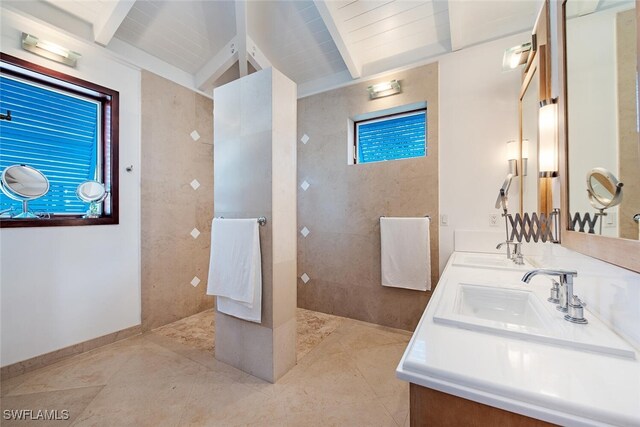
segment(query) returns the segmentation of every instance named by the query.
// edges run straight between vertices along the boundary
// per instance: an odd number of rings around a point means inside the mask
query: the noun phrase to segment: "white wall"
[[[2,229],[0,233],[0,275],[1,335],[0,364],[4,366],[97,337],[140,324],[140,221],[139,206],[140,194],[139,177],[140,153],[140,72],[115,60],[104,53],[104,49],[78,41],[39,23],[2,8],[2,29],[1,48],[3,52],[120,91],[120,225],[67,227]],[[41,58],[19,49],[22,30],[77,51],[83,55],[76,70]],[[133,173],[124,172],[127,165],[134,165]]]
[[[440,214],[448,216],[448,226],[440,226],[440,269],[442,270],[454,248],[454,229],[483,229],[495,231],[504,231],[504,221],[500,216],[499,227],[489,227],[489,214],[501,213],[494,206],[501,185],[508,171],[506,144],[508,140],[517,140],[519,131],[518,98],[522,75],[521,70],[502,72],[502,58],[505,50],[530,39],[530,33],[523,33],[442,56],[440,60],[439,78],[440,118]],[[518,181],[514,178],[509,195],[509,211],[515,212],[519,210]]]

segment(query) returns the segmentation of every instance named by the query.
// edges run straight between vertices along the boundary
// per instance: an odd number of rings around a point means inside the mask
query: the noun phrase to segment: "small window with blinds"
[[[426,108],[422,109],[363,120],[354,123],[355,129],[354,135],[355,149],[355,163],[367,163],[423,157],[427,155],[427,133]]]
[[[49,189],[45,195],[28,202],[29,211],[38,217],[34,219],[13,219],[5,213],[20,212],[23,204],[0,191],[0,207],[2,227],[13,226],[80,225],[118,223],[117,208],[117,126],[118,92],[2,54],[0,79],[0,112],[10,111],[10,120],[0,120],[0,173],[12,165],[26,165],[39,171],[49,180]],[[78,186],[87,181],[97,181],[104,185],[107,195],[91,218],[84,218],[90,204],[80,200],[77,194]]]

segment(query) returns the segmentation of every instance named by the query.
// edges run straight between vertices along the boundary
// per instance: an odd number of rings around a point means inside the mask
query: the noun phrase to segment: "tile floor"
[[[275,384],[270,384],[213,359],[213,332],[214,312],[207,311],[145,334],[115,343],[26,374],[1,382],[0,404],[3,414],[6,409],[68,410],[70,419],[51,422],[0,421],[3,426],[19,425],[132,426],[408,426],[409,393],[407,384],[395,379],[395,369],[410,337],[410,333],[352,320],[299,309],[298,316],[298,365]]]

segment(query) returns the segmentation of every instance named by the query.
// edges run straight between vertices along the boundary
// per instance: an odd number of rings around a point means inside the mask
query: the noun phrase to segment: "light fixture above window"
[[[22,45],[23,49],[30,52],[51,60],[73,67],[76,66],[78,58],[82,55],[78,53],[48,41],[41,40],[37,37],[26,33],[22,33]]]
[[[532,50],[532,43],[528,42],[520,45],[515,46],[506,50],[503,57],[503,71],[509,71],[514,69],[521,65],[526,63],[530,54]]]
[[[388,82],[384,82],[372,85],[367,88],[371,100],[401,93],[401,88],[400,81],[396,80],[392,80]]]

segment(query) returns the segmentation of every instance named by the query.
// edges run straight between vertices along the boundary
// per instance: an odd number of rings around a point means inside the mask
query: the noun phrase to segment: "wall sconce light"
[[[507,142],[507,158],[509,166],[509,173],[514,176],[518,176],[517,165],[517,160],[519,156],[517,144],[516,140],[511,140]]]
[[[388,82],[379,83],[374,85],[369,86],[367,89],[371,100],[396,94],[401,93],[401,88],[400,81],[396,80],[392,80]]]
[[[509,165],[509,173],[515,176],[519,176],[518,166],[517,166],[520,153],[517,141],[513,140],[507,141],[507,158]],[[522,144],[522,175],[525,176],[527,175],[527,164],[529,149],[529,141],[525,139]]]
[[[522,174],[523,176],[527,176],[527,170],[528,170],[527,166],[529,155],[529,140],[527,139],[523,139],[522,144]]]
[[[526,63],[531,52],[532,48],[532,43],[528,42],[517,46],[515,46],[506,50],[503,57],[503,71],[509,71],[514,69],[521,65]]]
[[[80,58],[81,54],[47,41],[42,40],[32,35],[26,33],[22,33],[22,48],[25,50],[51,60],[73,67],[76,66],[78,58]]]
[[[547,99],[540,102],[539,119],[539,158],[538,163],[539,165],[540,177],[554,177],[558,176],[558,172],[557,123],[557,106],[555,99]]]

